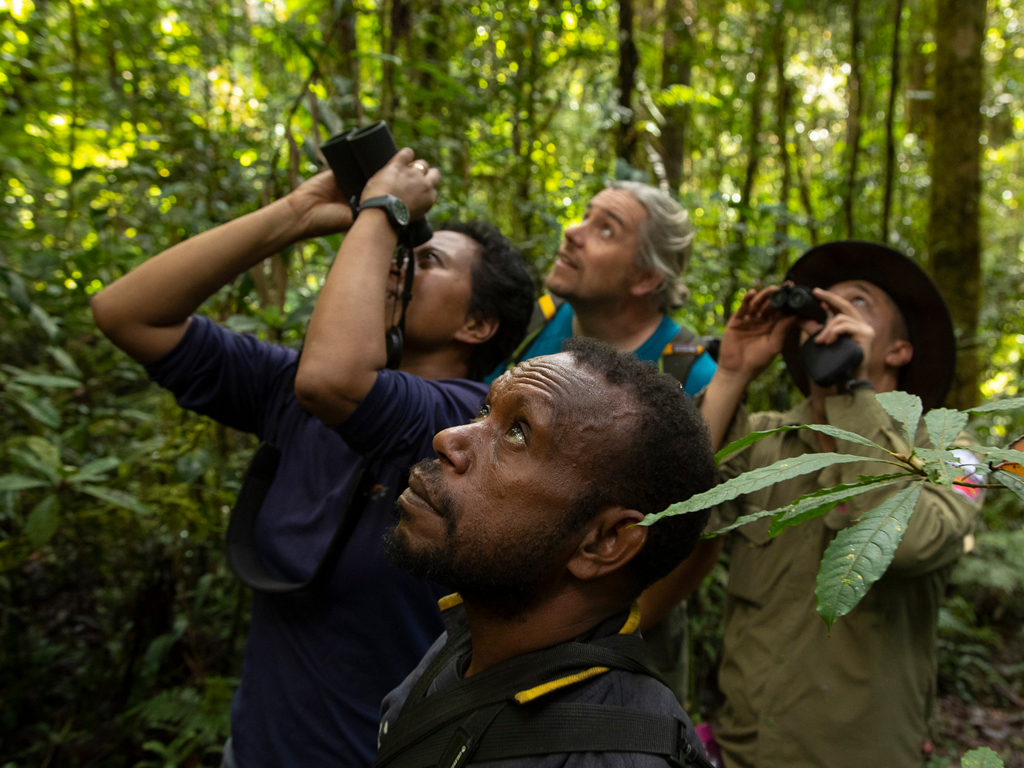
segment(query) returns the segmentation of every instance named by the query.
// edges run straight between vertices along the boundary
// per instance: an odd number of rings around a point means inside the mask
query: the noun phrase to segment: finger
[[[751,302],[751,312],[757,316],[761,316],[766,308],[770,307],[770,301],[771,295],[777,291],[777,286],[772,285],[759,290]]]
[[[753,289],[748,289],[741,299],[741,302],[734,314],[739,317],[745,317],[749,315],[751,302],[756,293]]]
[[[816,287],[813,291],[815,297],[825,302],[834,312],[851,316],[862,320],[863,318],[858,309],[850,302],[837,294],[827,290]]]
[[[409,165],[415,157],[415,153],[410,147],[404,147],[396,153],[390,162],[393,164],[405,166]]]
[[[843,335],[848,335],[865,339],[872,338],[874,334],[870,325],[846,315],[834,315],[826,324],[816,340],[819,344],[830,344]]]
[[[436,188],[441,180],[441,174],[439,169],[431,167],[426,172],[425,176],[427,183]]]

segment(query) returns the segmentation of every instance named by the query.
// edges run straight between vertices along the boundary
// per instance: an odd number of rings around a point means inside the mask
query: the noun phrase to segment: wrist
[[[714,373],[713,378],[719,386],[730,391],[737,391],[741,392],[745,390],[754,376],[744,371],[728,369],[719,366]]]
[[[306,238],[312,219],[314,206],[305,201],[305,196],[296,195],[294,191],[261,209],[274,219],[276,229],[287,241],[282,247],[293,244]]]

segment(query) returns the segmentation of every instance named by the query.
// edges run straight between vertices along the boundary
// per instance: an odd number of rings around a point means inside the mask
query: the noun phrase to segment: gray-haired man
[[[492,378],[521,360],[560,352],[563,339],[575,336],[591,337],[650,362],[681,380],[687,393],[694,395],[709,382],[716,366],[695,335],[675,323],[667,314],[681,306],[688,294],[680,279],[690,257],[692,232],[687,213],[667,192],[638,182],[613,181],[590,201],[580,224],[567,228],[556,259],[544,283],[551,295],[541,297],[530,333],[507,363],[492,374]]]

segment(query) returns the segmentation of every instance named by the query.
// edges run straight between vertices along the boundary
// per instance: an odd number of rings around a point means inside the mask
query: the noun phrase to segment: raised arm
[[[385,333],[388,325],[385,313],[389,277],[398,240],[385,212],[372,207],[361,212],[345,237],[318,298],[309,324],[295,384],[296,397],[305,410],[333,428],[352,414],[374,385],[378,371],[386,365]],[[406,205],[413,220],[424,217],[436,200],[440,174],[436,169],[422,170],[427,166],[420,160],[413,166],[414,152],[407,148],[398,152],[386,166],[368,181],[362,194],[362,200],[389,194],[400,198]]]
[[[210,296],[241,273],[298,240],[342,231],[351,225],[351,212],[335,184],[332,171],[325,171],[309,180],[289,195],[252,213],[177,244],[145,262],[94,296],[91,305],[94,318],[101,331],[135,360],[144,364],[156,361],[171,351],[184,335],[193,312]]]
[[[751,381],[764,370],[781,349],[787,331],[797,318],[784,316],[770,305],[770,297],[777,287],[770,286],[757,292],[750,290],[745,294],[738,309],[729,320],[722,338],[717,368],[705,391],[700,408],[710,430],[713,447],[717,450],[721,447],[734,413]]]

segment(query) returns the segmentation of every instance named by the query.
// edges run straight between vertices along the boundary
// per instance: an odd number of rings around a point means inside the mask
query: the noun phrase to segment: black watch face
[[[399,225],[405,227],[409,222],[410,218],[408,208],[401,199],[394,196],[391,201],[391,209],[396,221]]]

